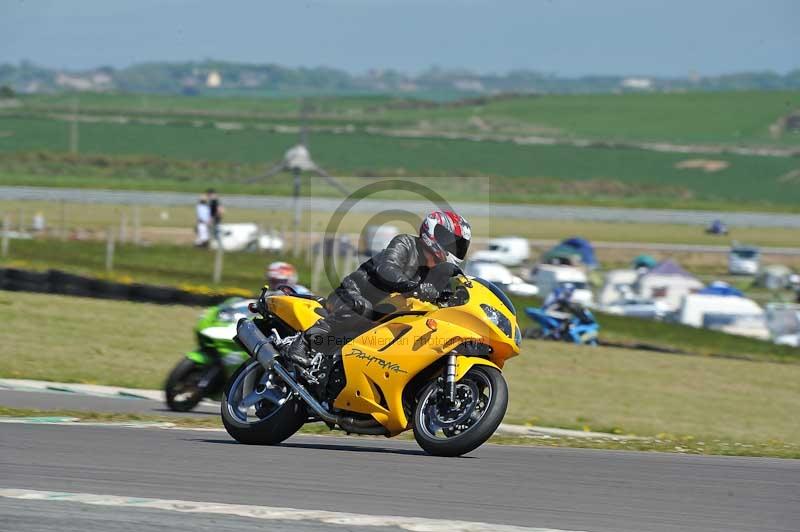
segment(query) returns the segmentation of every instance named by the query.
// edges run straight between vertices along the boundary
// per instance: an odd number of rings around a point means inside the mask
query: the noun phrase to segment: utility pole
[[[10,217],[7,213],[3,218],[3,222],[2,227],[3,229],[2,242],[0,245],[0,255],[4,258],[8,256],[9,245]]]
[[[128,239],[128,235],[127,224],[128,226],[127,218],[125,210],[122,210],[121,215],[119,235],[119,240],[121,244],[126,243]]]
[[[322,272],[324,259],[323,255],[324,253],[323,246],[321,245],[315,257],[313,266],[312,270],[311,281],[311,289],[313,293],[318,293],[320,286],[320,279]]]
[[[133,238],[134,244],[139,245],[141,236],[140,233],[141,220],[140,209],[139,205],[134,205],[133,210]]]
[[[66,214],[66,204],[64,200],[61,200],[60,205],[61,209],[60,210],[61,217],[60,224],[60,232],[59,230],[61,240],[64,241],[67,239]]]
[[[223,257],[224,251],[220,240],[217,240],[217,245],[214,262],[213,278],[212,279],[214,284],[217,285],[221,282],[222,278],[223,264]]]
[[[107,273],[111,273],[113,271],[114,253],[114,249],[115,245],[114,240],[114,226],[109,226],[107,230],[106,255],[106,259],[105,264]]]
[[[301,169],[297,167],[292,169],[293,177],[293,200],[294,204],[293,237],[293,255],[296,259],[300,254],[299,229],[301,217],[300,192],[301,182]]]

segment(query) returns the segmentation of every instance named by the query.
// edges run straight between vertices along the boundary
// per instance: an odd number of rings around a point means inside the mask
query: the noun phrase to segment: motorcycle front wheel
[[[171,410],[178,412],[187,412],[196,407],[204,398],[207,394],[219,390],[223,385],[221,369],[210,365],[200,365],[185,357],[170,373],[164,387],[166,403]],[[205,385],[201,385],[205,379],[211,379]]]
[[[508,388],[502,373],[494,367],[479,365],[472,367],[456,385],[455,402],[449,402],[438,380],[430,382],[423,390],[415,408],[413,433],[417,442],[428,454],[440,456],[458,456],[468,453],[481,445],[490,438],[500,424],[505,414],[508,400]]]
[[[272,372],[267,372],[259,362],[251,360],[240,367],[230,378],[223,394],[221,404],[221,413],[223,424],[227,432],[240,443],[258,445],[272,445],[282,442],[294,434],[306,421],[307,413],[301,400],[294,396],[286,384]]]

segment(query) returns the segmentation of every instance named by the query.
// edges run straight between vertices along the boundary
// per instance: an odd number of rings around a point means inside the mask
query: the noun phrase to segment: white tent
[[[755,302],[745,297],[707,294],[689,294],[684,299],[678,313],[678,318],[681,323],[696,327],[702,327],[739,335],[763,339],[769,339],[771,335],[767,325],[765,311]]]
[[[637,283],[639,295],[643,298],[660,302],[662,306],[670,312],[678,310],[685,296],[700,289],[704,286],[702,282],[671,260],[666,260],[641,277]]]

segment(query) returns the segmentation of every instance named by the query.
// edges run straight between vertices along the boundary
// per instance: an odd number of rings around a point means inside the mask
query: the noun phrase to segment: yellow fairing
[[[281,318],[284,322],[295,330],[300,331],[304,331],[319,320],[321,317],[315,310],[322,306],[316,301],[292,296],[277,295],[266,298],[268,310],[273,314]]]
[[[470,299],[467,304],[443,309],[414,300],[408,300],[407,314],[398,316],[371,329],[343,347],[342,356],[347,383],[334,402],[334,406],[343,410],[371,415],[393,435],[410,428],[403,404],[403,392],[414,377],[454,349],[468,341],[476,341],[492,347],[488,359],[474,356],[457,356],[457,379],[462,378],[470,368],[477,364],[501,368],[506,359],[520,354],[515,342],[488,320],[480,304],[485,303],[499,309],[505,307],[489,290],[474,283],[470,290]],[[514,329],[518,327],[515,316],[504,310]]]
[[[460,356],[457,358],[456,375],[456,381],[459,381],[474,365],[484,365],[493,367],[497,369],[501,369],[497,365],[486,359],[478,357],[472,357]]]
[[[402,395],[407,384],[421,371],[430,366],[464,339],[478,338],[473,332],[453,324],[439,323],[437,331],[431,331],[426,324],[427,317],[418,315],[410,315],[396,318],[361,335],[343,347],[342,356],[346,378],[346,386],[334,401],[334,406],[345,410],[372,415],[376,420],[387,428],[391,434],[396,434],[408,428],[408,422],[403,408]]]

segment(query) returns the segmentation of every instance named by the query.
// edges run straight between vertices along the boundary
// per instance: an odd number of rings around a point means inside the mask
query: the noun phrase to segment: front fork
[[[202,390],[206,390],[216,379],[223,369],[221,364],[213,364],[205,373],[201,379],[197,384],[197,387]]]
[[[447,359],[445,374],[445,391],[449,404],[454,404],[456,397],[456,378],[457,358],[456,354],[451,353]]]

